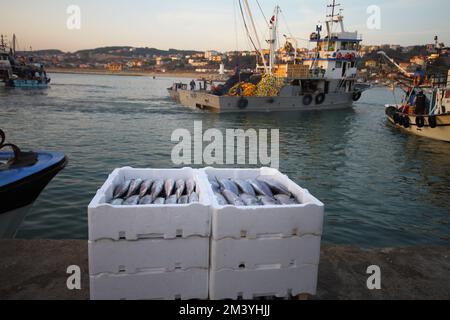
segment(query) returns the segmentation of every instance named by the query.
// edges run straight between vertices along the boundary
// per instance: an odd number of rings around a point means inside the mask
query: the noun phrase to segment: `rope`
[[[256,0],[258,6],[260,10],[265,21],[267,26],[269,26],[268,20],[265,15],[263,10],[258,0]]]

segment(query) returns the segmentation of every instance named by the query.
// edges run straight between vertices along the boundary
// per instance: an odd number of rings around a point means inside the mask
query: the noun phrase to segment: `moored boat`
[[[64,154],[55,152],[23,152],[16,146],[12,144],[4,144],[5,138],[4,132],[0,130],[0,149],[11,148],[13,152],[0,152],[0,238],[13,238],[29,209],[44,189],[50,182],[67,164],[67,159]]]
[[[205,86],[198,91],[193,84],[188,91],[187,85],[181,86],[177,84],[168,89],[170,95],[173,100],[184,106],[217,112],[262,112],[324,110],[350,108],[370,86],[358,83],[356,78],[357,72],[357,63],[360,59],[359,50],[362,39],[357,32],[347,32],[344,26],[344,17],[335,8],[339,5],[334,2],[329,6],[332,10],[326,22],[326,34],[322,34],[322,26],[318,26],[315,33],[311,34],[310,41],[316,48],[307,56],[302,59],[297,56],[298,49],[295,41],[286,37],[286,46],[289,50],[294,52],[293,62],[282,64],[276,55],[281,50],[276,49],[280,8],[277,6],[269,23],[269,50],[263,50],[253,21],[250,7],[247,0],[243,0],[241,4],[242,18],[251,17],[244,24],[253,27],[254,35],[252,39],[249,29],[247,33],[257,52],[259,63],[256,68],[256,73],[240,72],[238,67],[235,73],[224,85],[212,86],[210,90],[206,90]]]

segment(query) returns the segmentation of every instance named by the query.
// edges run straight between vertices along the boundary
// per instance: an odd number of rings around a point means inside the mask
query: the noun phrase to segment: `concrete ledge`
[[[450,247],[434,247],[428,248],[420,247],[374,250],[364,250],[353,247],[335,246],[324,246],[322,250],[318,294],[314,299],[338,299],[342,300],[351,299],[450,299]],[[89,298],[87,241],[21,240],[0,240],[0,300],[11,299],[17,300],[30,299],[62,299],[85,300]],[[79,265],[82,270],[82,291],[69,291],[66,286],[67,275],[66,270],[69,265]],[[369,291],[366,286],[367,277],[366,270],[371,265],[378,265],[382,271],[382,291]]]

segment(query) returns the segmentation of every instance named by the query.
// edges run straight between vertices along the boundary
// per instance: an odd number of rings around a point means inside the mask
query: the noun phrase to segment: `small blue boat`
[[[11,148],[13,152],[0,152],[0,238],[12,238],[23,220],[28,210],[44,189],[50,182],[67,164],[67,159],[64,154],[55,152],[23,152],[13,144],[3,144],[4,140],[4,134],[0,129],[0,149],[7,147]]]
[[[7,87],[16,88],[27,88],[34,89],[32,88],[39,89],[43,89],[48,88],[48,84],[50,83],[50,79],[44,80],[45,81],[39,80],[35,80],[15,79],[10,79],[6,84]]]

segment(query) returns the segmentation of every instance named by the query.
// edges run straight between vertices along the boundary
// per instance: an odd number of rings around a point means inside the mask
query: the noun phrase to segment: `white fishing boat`
[[[425,70],[418,70],[412,74],[403,69],[383,52],[379,53],[400,70],[401,74],[406,78],[406,81],[410,80],[401,103],[385,105],[385,110],[389,123],[407,133],[423,137],[441,141],[450,142],[450,71],[448,71],[448,76],[444,74],[434,74]]]
[[[254,45],[260,61],[255,73],[236,72],[225,84],[214,87],[207,91],[205,87],[199,90],[177,83],[168,89],[171,98],[184,106],[217,112],[265,112],[288,111],[324,110],[348,108],[352,107],[353,102],[359,100],[364,90],[369,89],[369,85],[357,83],[357,63],[360,58],[359,50],[362,39],[357,32],[348,32],[344,26],[344,18],[336,9],[339,5],[334,2],[328,6],[331,11],[325,23],[326,31],[322,34],[323,26],[317,26],[316,31],[310,37],[310,42],[314,44],[314,48],[309,55],[301,59],[297,57],[298,49],[295,41],[287,40],[286,44],[294,49],[294,62],[281,64],[277,56],[279,51],[277,47],[278,23],[281,8],[277,6],[269,23],[269,50],[263,50],[248,1],[239,1],[243,20],[246,27],[251,26],[253,33],[247,28],[250,40]]]

